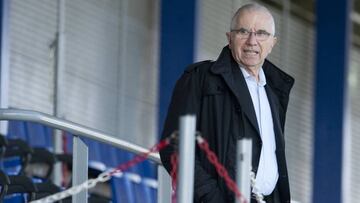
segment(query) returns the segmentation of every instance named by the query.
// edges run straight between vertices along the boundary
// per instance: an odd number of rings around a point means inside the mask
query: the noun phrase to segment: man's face
[[[232,30],[242,30],[239,32],[233,31],[226,33],[231,51],[234,58],[237,62],[249,69],[256,69],[262,66],[265,59],[271,51],[276,42],[276,38],[273,35],[273,22],[270,14],[260,11],[245,11],[241,14],[240,14],[236,20],[236,27]],[[255,34],[254,32],[261,33],[269,33],[272,34],[264,39],[259,34]],[[244,31],[248,33],[248,37],[245,37]]]

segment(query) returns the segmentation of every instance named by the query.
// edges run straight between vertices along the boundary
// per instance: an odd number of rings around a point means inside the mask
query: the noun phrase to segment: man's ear
[[[229,47],[231,47],[231,32],[226,32],[227,39],[228,41]]]
[[[271,47],[269,50],[268,54],[270,54],[273,48],[277,42],[277,38],[275,37],[274,36]]]
[[[273,37],[273,41],[272,48],[274,47],[278,40],[277,37]]]

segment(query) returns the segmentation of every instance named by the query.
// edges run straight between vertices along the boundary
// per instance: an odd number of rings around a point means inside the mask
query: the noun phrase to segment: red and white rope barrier
[[[68,189],[63,191],[46,197],[38,200],[32,201],[32,203],[46,203],[55,202],[68,197],[76,194],[84,190],[89,189],[95,186],[96,184],[110,180],[111,176],[115,175],[120,176],[129,168],[145,160],[152,153],[158,152],[170,144],[171,139],[175,138],[174,134],[168,138],[161,141],[157,144],[150,148],[148,152],[138,155],[129,161],[119,165],[119,166],[114,169],[101,173],[98,177],[94,179],[90,179],[79,185],[74,186]],[[219,161],[215,153],[210,149],[207,141],[199,135],[197,135],[196,140],[199,147],[206,155],[210,163],[214,165],[219,176],[221,176],[225,181],[228,188],[233,191],[237,199],[238,199],[243,203],[247,203],[246,199],[244,198],[234,180],[231,179],[227,171],[223,165]],[[171,154],[171,161],[172,169],[170,174],[172,178],[172,188],[173,186],[172,202],[176,203],[176,187],[177,179],[178,157],[177,153]],[[255,197],[259,203],[265,203],[261,194],[255,193]],[[251,178],[251,185],[254,186],[255,184],[255,175],[252,171]]]
[[[152,153],[160,151],[162,149],[167,146],[170,142],[170,138],[161,141],[157,144],[151,148],[150,148],[148,152],[135,156],[133,159],[120,165],[116,168],[110,171],[108,171],[101,173],[98,177],[94,179],[90,179],[79,185],[74,186],[68,189],[63,191],[43,198],[38,200],[33,201],[30,203],[48,203],[55,202],[73,195],[77,194],[82,191],[94,187],[97,183],[101,182],[105,182],[109,180],[110,180],[111,176],[116,175],[122,175],[122,172],[135,165],[145,160]]]

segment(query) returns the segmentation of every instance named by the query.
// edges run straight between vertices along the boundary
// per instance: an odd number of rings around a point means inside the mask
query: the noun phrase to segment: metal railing
[[[148,149],[142,147],[120,139],[113,136],[97,130],[87,127],[81,125],[73,122],[62,119],[46,114],[39,112],[27,110],[11,109],[0,109],[0,120],[14,120],[29,121],[39,123],[57,129],[66,131],[71,133],[77,136],[89,138],[104,143],[108,144],[115,147],[137,154],[147,153]],[[158,202],[169,202],[171,194],[170,179],[163,167],[158,167],[158,180],[159,184],[158,191]],[[81,156],[75,159],[79,163],[74,163],[73,159],[73,173],[80,173],[84,174],[84,171],[79,171],[80,166],[84,166],[82,161],[85,161],[81,157],[86,158],[86,164],[88,155],[87,152],[87,148],[84,150],[78,149],[77,145],[73,145],[73,155],[78,154]],[[160,157],[158,153],[151,153],[148,157],[149,160],[151,160],[160,166],[162,165],[161,162]],[[82,180],[77,180],[81,182]]]
[[[66,131],[76,135],[96,140],[100,142],[106,143],[115,147],[126,150],[132,152],[136,154],[140,154],[148,151],[148,150],[140,146],[133,144],[110,135],[103,132],[68,121],[46,114],[34,111],[26,110],[4,109],[0,109],[0,120],[13,120],[30,121],[38,123],[58,129]],[[152,153],[148,158],[156,163],[161,165],[160,157],[158,153]]]

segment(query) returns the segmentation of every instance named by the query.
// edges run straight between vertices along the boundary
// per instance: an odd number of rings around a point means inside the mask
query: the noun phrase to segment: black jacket
[[[177,82],[172,97],[161,138],[169,136],[172,132],[178,129],[178,117],[185,114],[195,114],[197,118],[197,130],[201,132],[203,137],[208,140],[210,148],[216,153],[220,162],[226,167],[231,177],[235,178],[235,148],[236,140],[243,137],[251,137],[253,141],[252,168],[256,172],[260,156],[261,140],[255,112],[245,80],[238,65],[232,57],[230,49],[226,46],[222,51],[219,57],[215,62],[207,61],[196,63],[189,66]],[[273,118],[276,144],[276,152],[279,174],[279,179],[277,185],[280,194],[281,202],[290,202],[290,194],[285,157],[284,129],[285,119],[290,90],[294,83],[294,79],[279,69],[266,59],[263,66],[267,82],[265,87],[271,108]],[[217,174],[215,169],[208,161],[205,155],[197,147],[195,159],[195,171],[194,202],[233,202],[234,196],[227,188],[224,181]],[[170,157],[174,150],[174,144],[160,152],[161,159],[166,169],[171,171]]]

